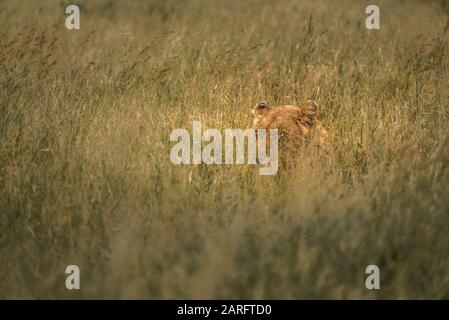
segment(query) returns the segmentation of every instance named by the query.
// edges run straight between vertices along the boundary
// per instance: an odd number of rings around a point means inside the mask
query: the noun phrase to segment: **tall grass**
[[[324,1],[264,0],[118,1],[77,1],[81,9],[81,30],[72,32],[65,29],[64,1],[0,1],[0,190],[0,298],[275,298],[298,299],[321,298],[449,298],[449,147],[449,97],[448,18],[445,1],[380,1],[382,30],[365,30],[365,4],[358,1]],[[174,166],[169,160],[169,133],[175,128],[190,128],[195,119],[212,128],[245,128],[251,125],[250,107],[263,99],[272,105],[301,103],[310,98],[318,100],[321,121],[334,137],[332,154],[305,153],[298,158],[296,166],[273,177],[261,177],[254,166]],[[365,287],[365,267],[371,263],[381,267],[381,290],[368,291]],[[65,266],[75,264],[81,268],[81,290],[70,291],[65,288]]]

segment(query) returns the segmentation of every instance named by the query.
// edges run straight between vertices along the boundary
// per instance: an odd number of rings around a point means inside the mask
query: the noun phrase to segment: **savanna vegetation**
[[[67,1],[0,1],[0,11],[0,298],[102,298],[189,299],[193,298],[354,299],[449,299],[449,6],[447,1],[375,1],[381,11],[381,30],[365,29],[367,1],[223,0],[76,1],[81,11],[81,29],[69,31],[65,27]],[[250,128],[252,107],[261,100],[273,105],[302,103],[314,98],[320,106],[320,120],[333,137],[333,152],[325,153],[303,151],[291,168],[281,170],[274,176],[260,176],[256,165],[173,165],[170,161],[170,132],[176,128],[191,128],[194,119],[211,128]],[[81,290],[65,289],[65,268],[72,263],[81,269]],[[380,266],[381,290],[365,289],[365,267],[371,264]]]

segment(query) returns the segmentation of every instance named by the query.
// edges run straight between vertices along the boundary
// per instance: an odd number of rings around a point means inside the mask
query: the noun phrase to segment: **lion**
[[[303,106],[286,105],[273,108],[269,106],[264,102],[259,103],[253,108],[252,112],[254,116],[253,125],[253,129],[278,129],[280,152],[284,153],[297,150],[304,146],[312,144],[318,146],[322,149],[326,150],[331,140],[331,136],[318,119],[319,112],[317,103],[312,100],[307,100]]]

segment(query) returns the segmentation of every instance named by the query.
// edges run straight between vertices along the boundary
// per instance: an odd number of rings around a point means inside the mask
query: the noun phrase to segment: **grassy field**
[[[381,299],[449,299],[449,3],[445,1],[375,1],[381,12],[381,30],[365,29],[367,1],[224,0],[110,1],[76,0],[81,10],[81,30],[69,31],[65,27],[67,1],[0,1],[0,255],[0,298],[150,298],[168,298]],[[191,128],[193,119],[215,129],[251,127],[251,108],[261,100],[273,105],[301,103],[314,98],[320,106],[320,120],[333,136],[334,151],[328,154],[305,152],[296,161],[296,165],[273,176],[260,176],[256,165],[213,166],[175,166],[170,161],[170,132],[176,128]],[[81,290],[65,289],[65,268],[72,263],[81,269]],[[380,266],[381,290],[365,289],[365,267],[371,264]]]

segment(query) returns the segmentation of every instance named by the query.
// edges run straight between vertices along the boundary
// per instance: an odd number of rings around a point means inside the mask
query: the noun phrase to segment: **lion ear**
[[[316,102],[312,100],[308,100],[300,109],[300,116],[301,120],[311,126],[311,125],[315,124],[319,112],[317,103]]]
[[[270,107],[264,102],[259,102],[254,108],[254,114],[256,115],[260,115],[269,110],[270,110]]]

